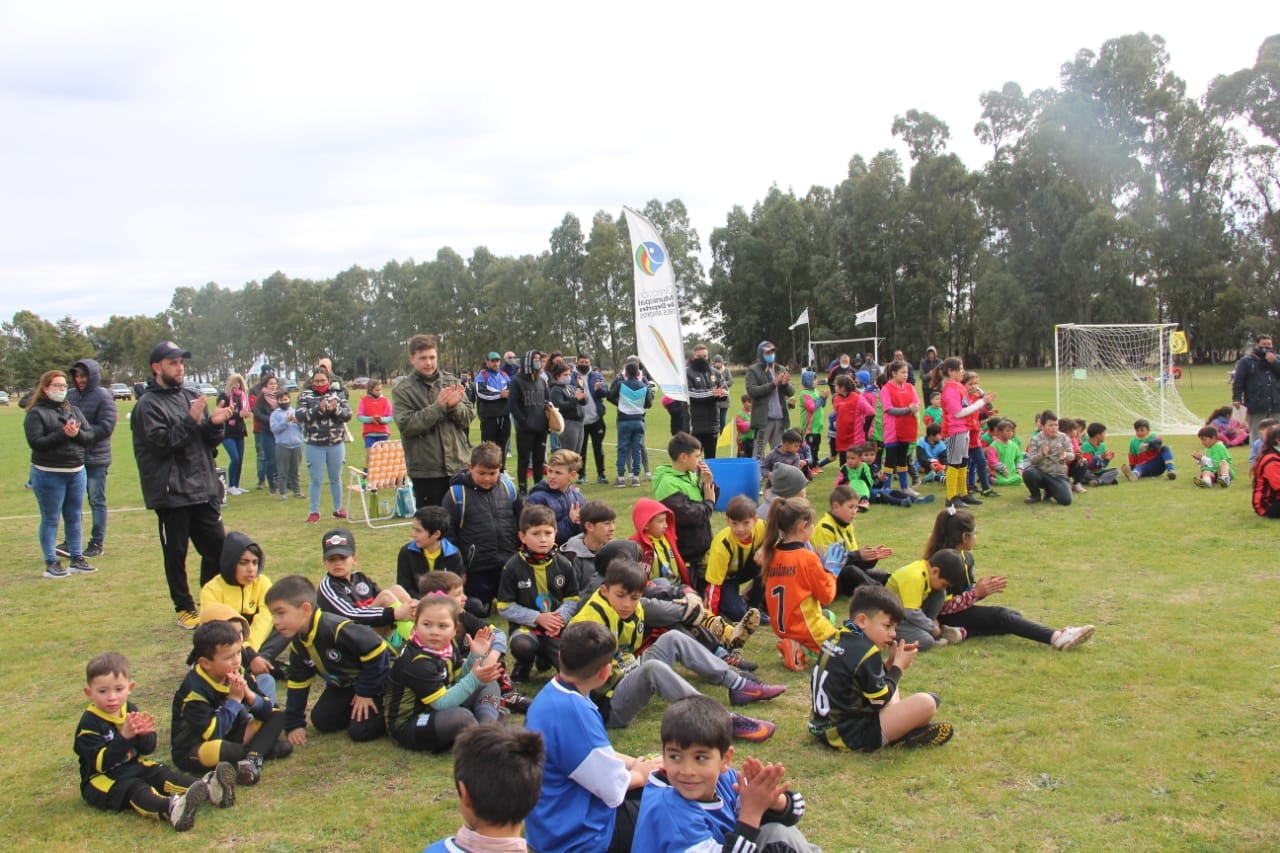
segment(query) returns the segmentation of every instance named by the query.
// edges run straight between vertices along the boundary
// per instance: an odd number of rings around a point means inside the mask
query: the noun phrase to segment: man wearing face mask
[[[576,359],[576,368],[572,382],[585,392],[583,411],[583,433],[581,454],[584,458],[578,484],[585,484],[587,477],[587,445],[591,444],[598,476],[597,483],[605,485],[609,482],[604,472],[605,463],[603,444],[606,433],[606,424],[603,415],[608,389],[601,373],[592,369],[590,357],[579,353]]]
[[[717,372],[712,369],[707,346],[699,344],[694,348],[686,370],[686,381],[689,394],[691,433],[701,442],[704,458],[715,458],[719,429],[718,401],[727,398],[727,392]]]
[[[546,445],[549,428],[546,410],[549,405],[547,383],[542,377],[542,352],[531,350],[525,353],[520,363],[520,370],[512,379],[509,386],[508,411],[515,436],[516,450],[516,479],[521,497],[527,495],[528,479],[531,472],[534,484],[543,480],[544,474]]]
[[[1233,371],[1232,398],[1234,406],[1244,405],[1247,410],[1251,442],[1259,438],[1259,423],[1266,418],[1280,418],[1280,362],[1277,358],[1272,336],[1268,334],[1261,334],[1253,351],[1240,360]]]
[[[107,521],[106,481],[108,469],[111,463],[111,438],[117,422],[117,407],[111,393],[101,385],[100,366],[96,360],[87,358],[76,362],[71,369],[72,384],[65,399],[80,410],[92,429],[94,440],[85,450],[84,462],[87,480],[87,493],[92,515],[92,526],[88,544],[84,549],[84,557],[97,557],[103,554]]]
[[[180,627],[193,631],[200,623],[185,571],[189,544],[194,544],[201,557],[200,585],[218,575],[224,532],[221,517],[221,488],[216,475],[213,453],[224,437],[224,426],[233,414],[228,402],[208,412],[204,395],[184,389],[185,361],[191,353],[166,340],[154,348],[149,359],[153,377],[129,418],[133,445],[145,505],[157,514],[166,577]]]
[[[754,458],[760,459],[772,449],[780,444],[782,434],[790,425],[786,399],[794,395],[794,389],[789,380],[789,374],[785,367],[775,366],[776,346],[768,341],[762,341],[757,347],[758,359],[748,370],[745,381],[747,394],[752,398],[751,429],[755,431]]]
[[[852,378],[856,376],[857,369],[852,363],[850,356],[846,353],[842,353],[839,358],[835,366],[830,369],[828,376],[828,387],[834,388],[835,380],[838,376],[847,375]]]

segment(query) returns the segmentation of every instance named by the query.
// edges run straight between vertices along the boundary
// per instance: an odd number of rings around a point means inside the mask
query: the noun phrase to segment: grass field
[[[1025,505],[1013,489],[979,507],[979,572],[1011,578],[1001,602],[1053,627],[1090,621],[1099,628],[1092,642],[1065,654],[1016,638],[976,640],[921,656],[902,681],[906,691],[936,690],[958,735],[943,749],[842,756],[816,746],[806,733],[807,677],[784,670],[764,633],[746,648],[766,680],[790,685],[787,695],[747,710],[780,724],[773,740],[738,752],[784,763],[810,805],[802,828],[827,851],[945,848],[957,850],[1273,850],[1280,846],[1277,689],[1276,526],[1252,514],[1245,477],[1247,449],[1232,450],[1240,481],[1229,490],[1197,491],[1188,477],[1092,489],[1069,508]],[[386,740],[356,746],[344,736],[315,736],[284,763],[269,765],[260,786],[243,792],[234,811],[203,811],[194,830],[183,836],[133,815],[100,813],[81,801],[71,737],[83,706],[83,666],[91,655],[114,648],[132,659],[137,702],[161,721],[159,758],[168,759],[169,704],[183,671],[191,635],[177,627],[165,587],[153,513],[143,510],[124,407],[107,491],[112,510],[107,545],[96,575],[42,580],[35,501],[22,487],[29,458],[16,405],[0,409],[0,512],[9,558],[0,578],[5,643],[0,713],[11,723],[0,731],[0,822],[15,849],[163,849],[416,850],[458,824],[448,758],[407,753]],[[266,550],[266,575],[321,574],[320,527],[305,525],[306,503],[255,492],[232,498],[224,517],[227,528],[248,531]],[[877,507],[858,521],[859,541],[893,546],[892,569],[919,557],[934,510]],[[1026,436],[1032,412],[1052,404],[1052,373],[989,371],[982,382]],[[388,582],[407,527],[373,531],[355,526],[361,569]],[[1204,414],[1229,398],[1220,367],[1191,370],[1180,389],[1191,410]],[[622,752],[656,752],[661,706],[655,703],[614,742]],[[608,501],[619,511],[619,536],[631,534],[630,507],[643,491],[590,485],[586,495]],[[648,421],[652,464],[665,461],[666,414],[657,408]],[[1185,471],[1196,440],[1179,436],[1169,441]],[[1128,425],[1112,424],[1110,445],[1124,455]],[[830,473],[810,489],[816,507],[824,509]],[[364,450],[349,444],[349,464],[359,464]],[[250,447],[243,483],[255,481]],[[199,568],[193,551],[189,572],[194,584]]]

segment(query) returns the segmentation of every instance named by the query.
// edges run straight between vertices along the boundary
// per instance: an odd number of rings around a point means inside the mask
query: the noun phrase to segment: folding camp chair
[[[351,501],[353,511],[359,506],[363,516],[360,520],[371,528],[391,527],[411,524],[412,519],[401,516],[397,513],[397,490],[410,487],[401,440],[386,440],[373,445],[367,450],[366,469],[347,466],[349,473],[349,491],[359,496],[359,501]]]

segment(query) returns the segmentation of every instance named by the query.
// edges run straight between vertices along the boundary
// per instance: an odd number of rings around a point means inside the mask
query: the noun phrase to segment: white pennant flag
[[[878,305],[858,313],[855,318],[854,324],[858,325],[866,323],[874,323],[878,321]]]
[[[807,307],[789,328],[789,330],[793,330],[799,326],[809,324],[809,312]]]

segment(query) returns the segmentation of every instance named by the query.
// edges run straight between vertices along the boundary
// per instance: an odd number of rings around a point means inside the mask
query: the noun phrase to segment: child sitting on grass
[[[922,483],[945,481],[946,455],[946,445],[941,436],[941,424],[936,422],[928,425],[925,430],[926,434],[916,443],[916,459],[919,470],[924,473]]]
[[[859,548],[852,523],[858,512],[858,498],[846,484],[834,487],[829,499],[830,508],[815,525],[809,544],[821,560],[825,561],[832,546],[839,545],[843,552],[844,564],[836,580],[839,594],[848,595],[858,586],[864,583],[875,583],[882,585],[887,582],[890,573],[875,569],[878,560],[892,556],[894,550],[882,544],[872,547]]]
[[[649,774],[659,764],[614,752],[601,713],[588,696],[611,679],[617,647],[614,635],[604,625],[594,622],[577,622],[565,628],[558,674],[539,692],[529,710],[525,728],[542,735],[546,754],[540,795],[525,824],[530,845],[541,851],[572,851],[576,853],[629,852],[642,790]]]
[[[236,782],[241,785],[252,785],[259,782],[263,760],[286,757],[293,750],[288,741],[279,740],[285,726],[285,715],[267,698],[251,691],[242,672],[242,637],[239,627],[232,622],[212,621],[200,625],[194,633],[190,669],[175,693],[172,705],[171,749],[174,763],[187,772],[203,773],[225,762],[236,767]]]
[[[455,853],[476,850],[528,851],[528,846],[514,841],[523,837],[523,822],[536,803],[541,792],[544,751],[542,737],[535,732],[493,724],[473,726],[459,735],[453,747],[454,761],[453,776],[463,823],[454,836],[430,844],[423,853]]]
[[[1091,422],[1086,428],[1087,439],[1081,446],[1081,456],[1087,471],[1087,480],[1090,485],[1112,485],[1118,483],[1119,471],[1109,467],[1116,453],[1106,447],[1107,426],[1099,422]]]
[[[1145,419],[1136,419],[1133,425],[1135,437],[1131,440],[1128,453],[1128,461],[1121,466],[1121,473],[1130,481],[1146,478],[1158,477],[1162,473],[1170,480],[1176,479],[1175,465],[1172,451],[1164,445],[1159,435],[1152,433],[1149,421]]]
[[[805,812],[804,798],[782,781],[786,770],[781,764],[765,764],[754,758],[745,759],[740,772],[732,769],[733,752],[731,716],[714,701],[702,696],[692,696],[675,702],[664,712],[661,725],[662,768],[650,773],[642,797],[632,849],[660,853],[681,853],[698,850],[752,851],[757,850],[803,853],[814,849],[795,826]]]
[[[1229,447],[1239,446],[1248,443],[1249,429],[1248,425],[1234,419],[1232,407],[1228,406],[1222,406],[1212,412],[1206,421],[1204,426],[1212,426],[1216,427],[1224,444]]]
[[[420,580],[432,571],[449,571],[465,578],[466,570],[460,551],[446,536],[449,528],[449,514],[443,507],[433,505],[420,508],[414,514],[411,524],[411,540],[401,547],[397,555],[396,584],[413,596],[420,595]]]
[[[616,559],[609,565],[603,583],[577,613],[571,623],[596,622],[605,626],[617,639],[617,648],[612,675],[593,696],[609,727],[627,727],[652,696],[659,695],[670,701],[697,692],[672,669],[677,663],[704,678],[727,688],[730,704],[736,706],[772,699],[786,691],[786,687],[763,684],[735,670],[687,634],[677,630],[665,631],[654,640],[647,630],[643,598],[646,582],[642,566],[627,559]],[[764,740],[773,732],[773,724],[744,717],[733,725],[744,739]]]
[[[317,675],[326,682],[324,691],[311,709],[311,724],[321,733],[346,730],[354,742],[373,740],[386,734],[381,707],[391,656],[389,647],[372,629],[316,608],[316,589],[306,577],[292,575],[277,581],[268,592],[267,601],[276,630],[290,640],[285,726],[289,742],[298,747],[306,743],[306,710],[311,683]]]
[[[763,586],[760,582],[760,565],[752,558],[763,541],[765,523],[757,517],[755,501],[744,495],[738,495],[730,500],[725,509],[727,526],[714,537],[708,557],[704,599],[709,611],[735,621],[743,618],[749,609],[763,609]],[[745,598],[741,589],[748,584],[750,588]]]
[[[877,451],[874,443],[864,442],[851,449],[848,462],[841,465],[840,469],[841,475],[836,484],[848,484],[858,496],[859,512],[869,512],[872,490],[876,485],[871,466],[874,462]]]
[[[912,664],[918,651],[918,644],[897,639],[896,627],[904,621],[903,605],[891,589],[875,586],[859,586],[850,602],[849,619],[836,636],[826,643],[813,673],[813,691],[809,730],[823,744],[838,749],[873,752],[885,746],[919,746],[944,744],[954,735],[950,722],[932,722],[941,699],[934,693],[919,693],[903,697],[898,688],[902,675]],[[887,661],[882,652],[889,652]]]
[[[635,532],[630,538],[640,546],[641,552],[640,562],[646,569],[651,585],[665,591],[672,597],[678,597],[694,590],[685,563],[677,547],[674,513],[667,506],[651,498],[640,498],[632,508],[632,519]]]
[[[118,812],[130,808],[139,814],[165,820],[181,833],[192,828],[199,807],[212,799],[220,808],[235,804],[235,767],[226,762],[199,777],[192,777],[146,757],[154,752],[157,746],[156,725],[153,715],[141,711],[128,699],[135,687],[127,658],[117,653],[101,653],[87,664],[85,694],[91,701],[78,722],[73,747],[79,760],[81,797],[94,808]]]
[[[231,531],[224,539],[220,561],[220,574],[205,584],[200,591],[200,609],[219,603],[233,608],[244,620],[249,630],[244,642],[245,648],[251,655],[250,671],[254,676],[270,674],[275,661],[288,643],[272,630],[271,619],[265,603],[265,596],[272,583],[264,574],[265,555],[261,547],[243,532]]]
[[[709,467],[703,459],[701,441],[688,432],[677,432],[668,442],[669,463],[658,466],[654,474],[653,497],[671,511],[676,535],[674,543],[687,569],[687,577],[700,593],[705,580],[707,554],[712,540],[711,521],[719,491]]]
[[[994,484],[1000,486],[1017,486],[1023,483],[1022,470],[1025,465],[1025,452],[1020,440],[1016,436],[1017,424],[1011,418],[997,418],[994,424],[989,423],[992,439],[990,447],[995,451],[996,460],[992,470],[992,479]]]
[[[798,468],[805,476],[807,480],[812,480],[813,474],[801,453],[804,442],[804,435],[798,429],[788,429],[782,433],[781,443],[764,457],[761,463],[761,471],[767,485],[771,485],[773,468],[778,464],[784,463]]]
[[[1057,630],[1029,621],[1018,612],[1005,607],[981,605],[977,602],[1007,589],[1008,578],[1002,576],[977,578],[972,553],[976,540],[976,521],[971,511],[949,508],[938,514],[925,549],[925,558],[929,559],[943,549],[955,549],[965,562],[965,583],[951,590],[937,617],[940,624],[958,629],[963,637],[1014,635],[1045,644],[1059,651],[1069,650],[1088,640],[1095,631],[1094,625],[1070,626]]]
[[[1234,475],[1229,451],[1220,439],[1216,428],[1212,426],[1205,426],[1198,431],[1197,436],[1204,450],[1193,451],[1192,456],[1199,464],[1199,470],[1197,474],[1196,485],[1205,488],[1211,488],[1215,483],[1224,488],[1228,488]]]
[[[836,629],[824,608],[835,599],[837,591],[836,577],[843,567],[844,553],[832,554],[834,569],[827,565],[807,546],[813,531],[814,513],[808,501],[801,498],[789,498],[773,502],[769,515],[759,557],[764,570],[765,599],[773,629],[779,640],[776,645],[786,668],[802,672],[805,665],[805,648],[816,653],[824,641],[836,633]]]
[[[558,665],[560,634],[579,607],[580,599],[572,564],[555,550],[556,520],[551,508],[535,504],[525,507],[521,513],[519,536],[521,548],[503,567],[496,604],[498,614],[509,621],[510,650],[516,662],[512,675],[513,682],[528,680],[535,662],[541,672]]]
[[[356,569],[357,561],[353,534],[347,528],[335,528],[325,533],[322,539],[322,551],[326,572],[318,587],[318,605],[321,610],[372,628],[380,636],[391,641],[394,648],[399,648],[407,631],[398,634],[397,622],[407,623],[412,620],[416,603],[407,590],[398,584],[382,591],[377,583]]]
[[[582,492],[574,484],[582,465],[582,456],[571,450],[562,448],[553,452],[547,462],[545,479],[535,483],[525,500],[526,505],[545,505],[554,511],[556,522],[556,544],[561,545],[581,532],[580,514],[584,499]]]
[[[885,587],[897,595],[902,604],[904,615],[899,621],[897,635],[906,642],[916,645],[922,653],[934,647],[961,643],[965,634],[958,629],[940,624],[937,617],[945,601],[947,589],[962,590],[966,584],[965,562],[959,553],[951,549],[943,549],[899,569],[892,573]]]
[[[498,682],[502,666],[489,656],[494,630],[487,625],[460,641],[457,633],[462,611],[455,599],[442,592],[434,592],[424,596],[419,603],[411,637],[392,666],[388,677],[384,704],[388,733],[403,748],[419,751],[442,752],[450,748],[458,735],[468,727],[498,720],[501,698]]]
[[[614,539],[616,531],[616,512],[604,501],[588,501],[581,507],[580,518],[583,532],[571,538],[559,548],[559,552],[571,560],[578,586],[580,597],[584,598],[590,595],[599,584],[599,576],[596,570],[596,555],[602,547]]]

